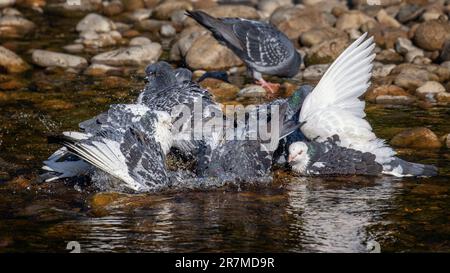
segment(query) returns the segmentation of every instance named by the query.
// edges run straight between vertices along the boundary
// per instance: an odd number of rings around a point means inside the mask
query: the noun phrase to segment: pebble
[[[145,66],[149,64],[157,61],[162,53],[162,46],[158,43],[151,43],[151,44],[140,46],[133,46],[114,50],[98,54],[91,59],[92,63],[103,64],[114,66]]]
[[[30,67],[30,66],[19,56],[12,51],[2,46],[0,46],[0,67],[5,68],[8,73],[21,73],[31,68]]]
[[[38,49],[33,51],[32,56],[32,62],[40,66],[47,67],[75,68],[76,69],[87,67],[88,63],[85,58],[73,55],[62,53]]]
[[[240,97],[250,97],[254,98],[255,97],[262,97],[266,96],[267,92],[264,88],[258,85],[250,85],[240,90],[238,94],[236,94]]]

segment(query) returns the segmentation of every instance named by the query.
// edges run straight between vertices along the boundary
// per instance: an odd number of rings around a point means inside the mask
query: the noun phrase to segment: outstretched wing
[[[352,148],[363,151],[374,153],[381,162],[387,159],[395,153],[391,148],[385,146],[384,141],[378,139],[372,131],[370,124],[364,119],[365,115],[364,109],[366,104],[358,98],[365,93],[370,84],[369,81],[371,77],[372,62],[376,55],[372,53],[375,46],[372,36],[365,41],[367,34],[363,34],[344,51],[333,63],[328,69],[311,94],[308,95],[303,104],[300,114],[300,122],[307,122],[301,129],[307,138],[316,140],[322,142],[336,133],[341,139],[340,146]]]
[[[270,25],[259,22],[242,19],[233,24],[233,30],[236,36],[241,43],[241,47],[245,49],[246,53],[245,59],[258,66],[267,67],[276,66],[289,59],[289,58],[293,53],[292,49],[289,48],[290,42],[283,34]]]

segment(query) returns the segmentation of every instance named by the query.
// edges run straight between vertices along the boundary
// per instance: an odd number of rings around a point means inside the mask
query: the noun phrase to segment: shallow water
[[[138,76],[125,77],[115,81],[58,72],[45,72],[41,69],[35,69],[24,78],[27,87],[17,91],[4,91],[0,97],[0,237],[0,252],[67,252],[66,246],[69,241],[79,241],[84,252],[111,251],[176,251],[185,252],[198,251],[217,252],[221,251],[294,252],[364,252],[368,241],[374,240],[380,243],[382,251],[396,252],[435,251],[450,252],[450,153],[449,149],[433,150],[398,149],[403,158],[417,162],[438,165],[441,175],[434,178],[422,179],[382,177],[374,178],[357,177],[339,178],[298,178],[281,171],[276,171],[274,182],[267,185],[235,187],[229,186],[206,190],[191,190],[134,196],[111,193],[101,194],[80,189],[80,185],[61,182],[38,185],[34,180],[43,160],[58,147],[46,143],[46,134],[76,129],[79,122],[105,110],[112,103],[132,102],[143,85],[143,78]],[[370,104],[367,108],[369,120],[378,136],[388,139],[405,128],[427,126],[440,136],[450,131],[450,110],[446,107],[436,107],[429,109],[410,107],[390,108]],[[59,23],[68,28],[66,35],[58,35],[52,32],[51,18],[39,25],[46,25],[31,40],[18,42],[18,47],[25,52],[32,44],[36,47],[59,47],[75,39],[70,19]]]

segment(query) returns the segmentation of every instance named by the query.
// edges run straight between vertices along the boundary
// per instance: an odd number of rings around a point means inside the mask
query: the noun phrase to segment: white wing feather
[[[307,122],[302,127],[302,131],[307,138],[319,141],[324,141],[329,137],[335,134],[339,135],[341,142],[340,146],[352,148],[366,152],[370,152],[375,154],[378,162],[382,164],[390,161],[395,152],[373,133],[370,124],[364,119],[365,115],[365,102],[358,98],[365,93],[370,84],[372,66],[372,62],[376,55],[372,53],[375,46],[372,36],[364,41],[367,35],[366,32],[349,46],[333,63],[328,69],[311,94],[308,95],[302,106],[300,114],[300,122]]]

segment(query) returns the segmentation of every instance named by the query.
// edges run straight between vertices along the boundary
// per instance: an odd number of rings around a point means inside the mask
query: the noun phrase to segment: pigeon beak
[[[288,158],[288,162],[292,162],[294,160],[295,156],[289,155]]]

